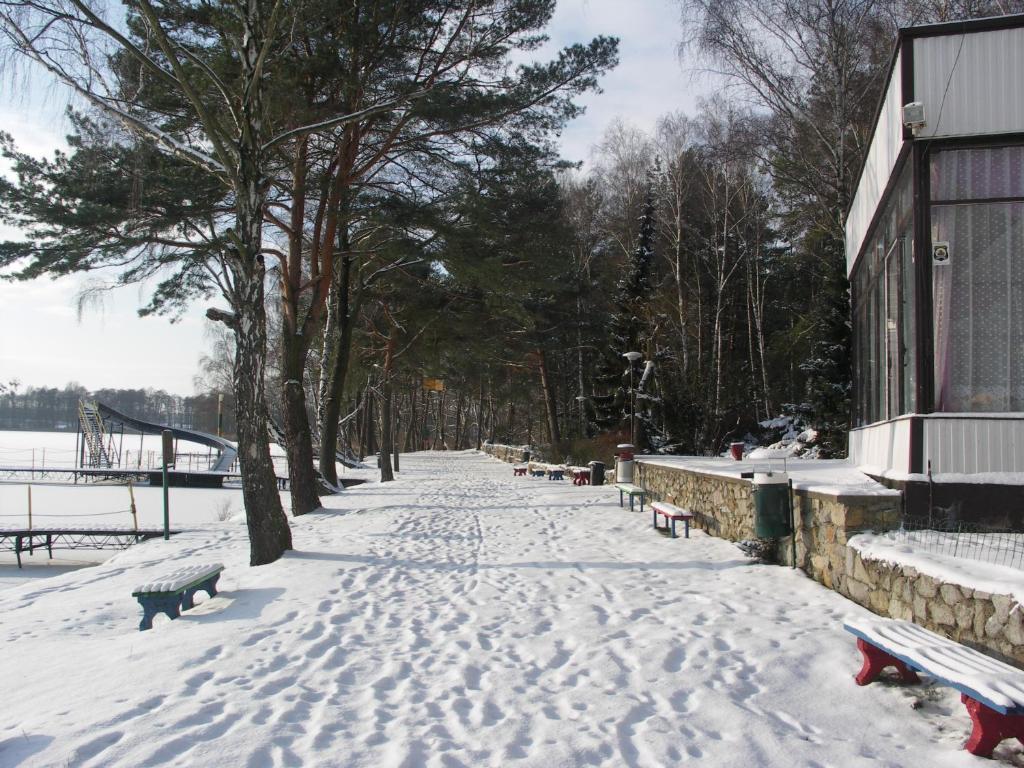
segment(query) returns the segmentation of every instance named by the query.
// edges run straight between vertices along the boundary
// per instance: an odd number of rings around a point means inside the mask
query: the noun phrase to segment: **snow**
[[[787,471],[795,489],[833,496],[853,495],[864,496],[899,496],[899,491],[887,488],[865,474],[847,460],[835,460],[770,457],[759,459],[746,458],[742,461],[715,457],[646,455],[636,457],[637,461],[652,465],[678,468],[711,476],[739,479],[742,473],[772,471]]]
[[[862,558],[913,568],[920,572],[943,582],[983,592],[1013,596],[1018,603],[1024,601],[1024,570],[991,562],[982,562],[975,558],[985,555],[978,549],[991,550],[994,546],[1006,545],[1007,535],[1017,539],[1015,546],[1018,550],[1024,547],[1024,534],[973,534],[969,537],[960,537],[957,552],[959,556],[951,556],[955,545],[951,542],[948,546],[925,548],[924,537],[955,536],[930,531],[918,532],[891,532],[857,534],[849,539],[848,546],[858,551]]]
[[[936,484],[974,484],[1019,486],[1024,485],[1024,473],[1018,472],[981,472],[977,473],[934,473],[931,478],[932,482]],[[927,474],[921,473],[911,473],[869,465],[861,465],[859,470],[876,477],[882,477],[893,481],[912,482],[928,482],[929,478]]]
[[[474,452],[405,454],[399,481],[361,485],[324,500],[326,510],[291,520],[296,549],[274,564],[250,569],[244,520],[214,520],[213,498],[192,489],[177,496],[194,521],[178,536],[137,545],[96,566],[0,589],[0,678],[18,686],[0,704],[0,764],[23,766],[414,766],[663,766],[698,760],[708,766],[974,766],[978,760],[960,749],[971,725],[953,690],[855,686],[860,654],[842,622],[868,616],[865,610],[789,568],[751,564],[732,544],[697,531],[675,541],[652,532],[650,516],[620,508],[616,489],[512,476],[511,466]],[[134,586],[191,563],[223,562],[218,594],[171,622],[161,615],[150,632],[137,631],[140,608],[130,594]],[[1012,760],[1018,749],[1008,741],[996,754]]]
[[[175,592],[193,582],[197,579],[209,576],[223,569],[223,565],[219,563],[209,563],[185,566],[156,580],[147,582],[136,587],[133,591],[133,595],[137,593],[166,592]]]

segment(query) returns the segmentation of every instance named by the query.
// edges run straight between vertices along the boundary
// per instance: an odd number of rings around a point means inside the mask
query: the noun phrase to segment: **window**
[[[1024,357],[1019,353],[1024,345],[1024,147],[977,148],[933,152],[931,163],[932,206],[931,211],[932,243],[949,243],[949,260],[932,268],[935,397],[936,410],[948,412],[1004,412],[1024,410]]]
[[[910,169],[908,165],[867,241],[870,246],[863,258],[853,282],[853,316],[855,327],[855,421],[859,425],[896,417],[914,410],[916,351],[914,340],[914,312],[915,304],[913,270],[913,201]]]

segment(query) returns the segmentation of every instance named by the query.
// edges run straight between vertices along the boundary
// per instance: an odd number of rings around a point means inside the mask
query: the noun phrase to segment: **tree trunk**
[[[456,420],[454,432],[453,449],[459,451],[462,439],[462,432],[464,421],[464,407],[465,399],[464,392],[460,389],[456,407]]]
[[[250,542],[250,566],[263,565],[277,560],[283,552],[292,548],[291,534],[278,492],[276,476],[269,449],[263,372],[265,364],[265,319],[263,297],[263,280],[261,274],[250,279],[248,286],[236,284],[236,291],[249,294],[250,300],[236,308],[240,327],[248,332],[236,331],[236,352],[233,372],[239,465],[242,479],[243,499]]]
[[[479,392],[477,414],[476,449],[480,450],[482,446],[482,439],[484,416],[484,382],[482,377],[479,384]]]
[[[393,461],[393,469],[396,473],[400,471],[400,453],[399,448],[400,426],[401,400],[400,396],[392,412],[392,431]]]
[[[538,366],[543,392],[548,431],[553,450],[557,450],[556,446],[560,446],[561,438],[557,417],[557,408],[554,388],[554,384],[550,379],[546,355],[543,349],[539,348],[536,351],[538,358]]]
[[[345,381],[349,364],[354,313],[358,308],[358,300],[350,303],[350,293],[354,259],[347,252],[341,260],[341,269],[336,271],[328,300],[328,313],[325,327],[324,348],[321,360],[320,401],[320,411],[318,417],[321,474],[326,481],[337,486],[336,456],[338,445],[338,425]],[[347,227],[343,226],[341,230],[341,248],[348,249]]]
[[[293,516],[306,514],[320,508],[317,479],[314,464],[311,433],[302,378],[305,372],[306,352],[305,345],[300,338],[296,338],[285,328],[282,334],[281,351],[282,355],[281,368],[284,426],[292,511]]]
[[[391,461],[392,441],[392,421],[391,417],[392,401],[392,386],[389,378],[385,377],[381,387],[382,393],[380,399],[380,447],[379,452],[380,478],[381,482],[388,482],[394,480]]]
[[[231,292],[236,349],[233,373],[239,457],[250,549],[250,566],[272,563],[292,547],[291,533],[282,507],[273,464],[270,457],[267,423],[268,417],[265,393],[266,325],[264,286],[265,270],[262,253],[263,210],[266,200],[266,180],[263,172],[262,151],[263,92],[259,82],[258,65],[263,29],[258,4],[250,3],[242,16],[244,49],[241,59],[242,79],[251,85],[241,103],[241,130],[238,140],[238,168],[235,209],[236,217],[235,241],[228,259],[232,274]]]

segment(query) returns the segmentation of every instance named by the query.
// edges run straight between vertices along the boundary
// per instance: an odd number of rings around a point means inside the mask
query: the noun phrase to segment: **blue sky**
[[[107,295],[102,307],[86,310],[79,318],[74,297],[88,284],[85,278],[69,277],[14,284],[0,282],[0,382],[17,378],[25,385],[62,387],[71,380],[91,389],[106,387],[151,387],[179,394],[191,394],[199,357],[207,350],[203,336],[205,303],[194,306],[174,325],[165,318],[138,318],[136,310],[145,300],[147,286],[120,289]],[[697,98],[710,89],[704,80],[679,61],[676,50],[681,34],[678,7],[674,0],[560,0],[549,33],[552,39],[538,57],[572,42],[586,41],[601,33],[620,36],[620,66],[601,81],[603,92],[585,97],[586,114],[567,128],[560,139],[564,157],[585,162],[610,121],[618,117],[649,131],[662,113],[678,110],[694,112]],[[67,97],[57,88],[37,86],[29,95],[6,80],[0,93],[0,129],[13,134],[21,150],[44,155],[63,144],[63,114]],[[0,238],[11,235],[0,228]]]

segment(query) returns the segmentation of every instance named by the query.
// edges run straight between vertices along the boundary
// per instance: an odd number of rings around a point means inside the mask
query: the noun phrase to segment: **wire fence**
[[[949,518],[937,511],[931,517],[905,517],[899,530],[893,531],[896,541],[911,546],[914,550],[930,552],[948,557],[974,560],[1024,570],[1024,533],[1009,531],[1003,528]]]

